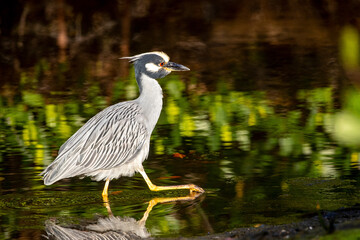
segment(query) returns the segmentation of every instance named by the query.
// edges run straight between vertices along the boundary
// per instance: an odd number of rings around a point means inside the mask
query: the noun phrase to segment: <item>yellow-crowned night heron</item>
[[[98,181],[102,180],[106,180],[102,195],[107,202],[108,187],[110,180],[118,178],[122,176],[132,176],[135,172],[139,172],[145,180],[150,190],[155,191],[175,189],[188,189],[192,192],[204,192],[203,189],[193,184],[172,186],[157,186],[152,183],[143,169],[142,163],[148,156],[151,134],[158,120],[162,107],[162,90],[156,79],[163,78],[172,71],[188,71],[190,69],[182,65],[169,61],[169,57],[164,52],[149,52],[130,57],[124,57],[121,59],[127,59],[134,64],[136,78],[140,91],[140,96],[136,99],[131,101],[121,102],[111,106],[98,113],[85,124],[61,146],[57,157],[42,173],[45,185],[50,185],[61,179],[77,176],[89,176]]]

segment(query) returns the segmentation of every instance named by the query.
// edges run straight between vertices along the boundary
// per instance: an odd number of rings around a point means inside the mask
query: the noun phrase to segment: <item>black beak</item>
[[[173,62],[170,62],[166,63],[163,67],[168,70],[171,71],[189,71],[190,69],[180,64],[178,64]]]

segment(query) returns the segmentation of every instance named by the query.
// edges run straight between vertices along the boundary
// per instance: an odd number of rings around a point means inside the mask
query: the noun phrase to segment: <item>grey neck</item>
[[[136,79],[139,86],[140,92],[140,96],[136,100],[141,108],[143,116],[145,119],[145,123],[150,134],[153,130],[157,122],[161,112],[163,102],[162,98],[163,98],[162,90],[160,86],[156,80],[144,74],[136,74]]]

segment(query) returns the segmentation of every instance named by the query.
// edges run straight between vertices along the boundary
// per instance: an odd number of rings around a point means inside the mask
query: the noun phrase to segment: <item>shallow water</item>
[[[115,51],[110,54],[105,49],[71,58],[60,64],[52,62],[53,58],[47,56],[33,59],[33,65],[29,64],[29,56],[17,55],[21,67],[13,70],[18,74],[3,76],[0,100],[0,193],[0,238],[40,239],[44,235],[75,234],[87,236],[99,234],[122,234],[130,239],[139,236],[165,237],[196,236],[222,232],[235,228],[300,221],[303,217],[321,210],[332,210],[357,204],[360,193],[359,139],[358,134],[360,93],[351,84],[356,85],[339,53],[342,45],[325,37],[323,33],[334,34],[335,30],[316,23],[300,35],[302,23],[294,21],[279,35],[268,34],[256,37],[242,28],[247,21],[219,17],[212,20],[212,26],[207,33],[201,32],[197,35],[199,42],[190,37],[179,43],[176,51],[170,43],[164,43],[164,49],[174,61],[188,66],[193,71],[173,74],[159,81],[164,90],[164,108],[152,136],[149,158],[143,164],[151,180],[158,185],[193,183],[204,188],[207,192],[194,200],[170,201],[171,197],[188,197],[188,191],[150,192],[139,173],[131,178],[122,178],[110,183],[110,204],[105,206],[100,195],[104,184],[88,179],[67,179],[50,186],[44,186],[39,173],[56,157],[59,147],[92,116],[110,104],[137,97],[137,89],[132,67],[128,65],[116,71],[108,70],[109,63],[119,66],[114,56],[119,57]],[[239,32],[224,31],[237,23]],[[145,44],[130,53],[135,54],[146,48]],[[160,202],[149,209],[149,203]],[[102,39],[112,39],[106,33]],[[203,34],[211,36],[207,41]],[[226,22],[218,23],[219,18]],[[110,208],[113,216],[107,212]]]

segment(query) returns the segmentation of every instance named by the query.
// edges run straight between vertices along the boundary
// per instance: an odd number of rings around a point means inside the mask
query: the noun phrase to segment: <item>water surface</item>
[[[0,236],[4,239],[38,239],[57,230],[74,234],[110,234],[116,230],[131,238],[137,236],[170,237],[203,235],[222,232],[235,228],[257,226],[264,224],[283,224],[300,220],[319,209],[332,210],[357,204],[360,194],[359,141],[358,137],[360,95],[346,65],[341,57],[342,43],[323,36],[352,37],[345,31],[337,31],[318,22],[322,19],[310,11],[311,26],[306,29],[302,28],[304,19],[280,18],[276,15],[268,18],[275,21],[264,25],[263,35],[256,35],[256,28],[249,32],[246,28],[247,21],[239,17],[242,9],[233,16],[230,10],[219,9],[219,15],[209,16],[210,20],[202,22],[203,32],[190,25],[180,28],[182,40],[174,40],[177,47],[166,41],[160,49],[156,33],[153,42],[157,49],[165,50],[174,61],[188,66],[193,71],[170,75],[160,81],[164,94],[164,107],[157,126],[152,134],[149,158],[144,163],[145,170],[154,183],[161,185],[193,183],[204,188],[207,192],[194,200],[167,202],[168,198],[189,196],[188,191],[174,191],[159,193],[151,193],[139,173],[131,178],[121,178],[110,183],[110,205],[105,207],[101,197],[103,182],[95,182],[88,178],[63,180],[51,186],[44,186],[39,173],[56,157],[59,147],[94,114],[113,103],[136,98],[138,93],[132,67],[126,63],[119,67],[118,49],[108,49],[112,34],[105,31],[98,49],[88,52],[90,47],[83,42],[79,47],[70,46],[80,54],[73,56],[71,52],[64,59],[57,56],[11,55],[20,65],[14,64],[3,78],[0,99],[0,209]],[[138,16],[133,19],[134,28],[131,32],[135,43],[150,31],[139,27],[144,19]],[[153,50],[144,44],[127,46],[130,54]],[[149,212],[149,202],[155,199],[166,202],[156,204]],[[284,26],[286,20],[288,24],[278,33],[270,26]],[[178,34],[168,30],[167,40]],[[29,55],[34,49],[25,49]],[[189,32],[197,37],[188,37]],[[110,207],[113,217],[107,212]],[[225,10],[229,15],[221,15]]]

